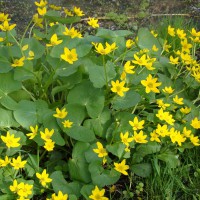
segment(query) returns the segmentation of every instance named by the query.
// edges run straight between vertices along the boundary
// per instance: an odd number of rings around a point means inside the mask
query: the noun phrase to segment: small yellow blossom
[[[49,131],[49,129],[47,128],[45,128],[45,132],[40,131],[41,137],[44,141],[46,141],[50,139],[51,139],[51,138],[54,133],[54,129],[53,129]]]
[[[186,139],[183,134],[179,134],[181,133],[173,128],[171,128],[170,131],[170,135],[169,135],[172,142],[173,143],[177,142],[179,146],[182,146],[182,144]]]
[[[79,8],[78,7],[74,7],[73,10],[76,15],[82,17],[80,16],[84,16],[84,15],[83,11]]]
[[[193,131],[189,130],[185,127],[184,127],[182,132],[184,135],[184,136],[188,138],[189,136],[190,138],[190,136],[192,132]]]
[[[173,99],[174,102],[179,105],[183,105],[184,103],[183,102],[183,98],[179,98],[177,94]]]
[[[187,39],[185,37],[185,39],[181,41],[182,51],[183,52],[190,53],[190,49],[192,48],[192,44],[188,43]]]
[[[162,84],[161,82],[157,82],[157,78],[153,78],[151,74],[149,74],[149,76],[145,79],[147,80],[143,80],[142,79],[141,84],[146,87],[145,91],[147,92],[145,93],[150,93],[151,91],[155,93],[159,93],[160,92],[158,88],[156,88]]]
[[[10,16],[8,14],[0,13],[0,22],[9,21],[11,20],[7,17]]]
[[[133,121],[129,121],[129,123],[132,127],[134,131],[143,129],[145,127],[143,126],[145,122],[144,120],[139,121],[137,117],[138,116],[134,117]]]
[[[156,30],[152,30],[150,31],[152,35],[156,38],[158,35],[155,31]]]
[[[55,142],[50,139],[46,139],[48,140],[45,140],[44,148],[48,151],[53,151],[53,150],[55,146]]]
[[[163,50],[167,52],[169,52],[169,50],[171,47],[172,46],[168,44],[166,40],[165,39],[163,46]]]
[[[89,17],[89,20],[87,21],[88,25],[89,25],[93,28],[99,28],[98,19],[92,18]]]
[[[124,158],[121,163],[116,163],[114,162],[115,169],[114,167],[114,169],[119,172],[125,175],[128,175],[127,170],[130,168],[128,167],[130,166],[126,165],[126,161]]]
[[[165,103],[164,104],[163,99],[157,99],[156,103],[158,104],[158,107],[163,108],[164,111],[167,107],[170,107],[170,104]]]
[[[51,180],[53,179],[49,178],[49,174],[46,173],[46,169],[45,168],[41,174],[37,173],[36,174],[37,179],[38,178],[40,182],[43,187],[46,187],[47,183],[49,183],[53,181]]]
[[[42,25],[43,19],[44,18],[39,18],[39,16],[40,15],[37,14],[33,15],[33,21],[35,24],[36,25],[41,28],[43,28],[43,23]]]
[[[25,56],[21,57],[23,58],[18,59],[14,59],[13,63],[10,65],[13,67],[20,67],[24,66],[24,64]]]
[[[200,129],[200,119],[199,121],[197,117],[196,117],[192,120],[190,125],[195,129]]]
[[[140,57],[138,57],[135,53],[133,56],[135,60],[132,61],[133,63],[139,65],[139,66],[143,66],[147,65],[147,61],[148,61],[146,54],[145,54]]]
[[[181,113],[186,114],[190,113],[191,112],[191,108],[187,107],[183,107],[180,109]]]
[[[26,184],[23,182],[22,182],[18,184],[17,189],[18,187],[17,193],[19,196],[20,197],[19,200],[28,200],[29,198],[27,199],[28,196],[32,194],[33,185]]]
[[[58,11],[62,9],[62,7],[61,6],[57,6],[53,4],[50,4],[49,7],[54,10],[57,10]]]
[[[156,130],[155,131],[159,136],[164,137],[169,135],[169,133],[168,128],[166,124],[162,126],[159,124],[158,123]]]
[[[63,122],[62,123],[65,128],[71,128],[73,123],[73,122],[68,121],[70,120],[66,120]]]
[[[55,193],[53,194],[52,195],[52,200],[67,200],[68,198],[68,194],[64,194],[60,191],[59,190],[57,197]]]
[[[167,86],[163,89],[162,90],[162,91],[168,94],[172,94],[174,92],[174,88],[173,90],[171,86],[167,87]]]
[[[154,131],[150,133],[151,139],[150,137],[150,141],[155,141],[159,143],[162,141],[159,139],[159,135]]]
[[[145,136],[142,130],[138,133],[135,131],[134,130],[133,140],[137,143],[146,143],[149,141],[146,140],[147,136],[146,134]]]
[[[58,40],[57,34],[53,34],[50,40],[50,43],[45,45],[48,47],[53,46],[55,46],[61,44],[63,40]]]
[[[175,32],[174,28],[169,25],[168,28],[168,34],[173,37],[175,36]]]
[[[96,145],[97,145],[97,149],[93,149],[94,152],[98,154],[98,157],[103,158],[101,157],[106,157],[108,154],[106,150],[100,142],[97,142]]]
[[[130,139],[129,136],[129,132],[126,132],[124,135],[121,131],[120,136],[121,142],[127,146],[128,148],[129,144],[129,142],[130,144],[133,140],[132,136]]]
[[[111,84],[112,86],[111,91],[118,94],[119,96],[123,97],[124,96],[124,92],[126,92],[130,89],[126,87],[124,87],[125,83],[125,81],[119,82],[119,80],[116,80],[116,82],[112,81],[111,80]]]
[[[35,55],[33,51],[29,51],[28,53],[29,57],[27,57],[27,60],[33,60]]]
[[[105,190],[105,189],[100,190],[97,185],[96,187],[95,185],[95,189],[91,191],[93,192],[92,193],[89,197],[90,199],[95,200],[109,200],[109,198],[105,197],[104,198]]]
[[[175,57],[175,58],[172,56],[170,56],[169,60],[170,58],[170,62],[168,62],[174,65],[179,64],[179,57]]]
[[[177,36],[181,39],[185,39],[186,35],[186,32],[185,34],[184,30],[178,28],[176,32]]]
[[[66,16],[73,16],[73,14],[69,9],[65,8],[64,7],[64,12]]]
[[[39,6],[37,9],[39,15],[44,16],[45,15],[47,11],[46,7],[40,8]]]
[[[38,2],[34,2],[37,7],[44,7],[49,3],[45,0],[40,0],[39,4]]]
[[[13,166],[13,168],[17,170],[21,168],[25,168],[24,167],[27,162],[26,160],[24,161],[21,160],[21,156],[19,156],[15,159],[14,157],[12,160],[13,161],[9,163]]]
[[[128,49],[132,47],[134,44],[135,46],[135,42],[133,40],[129,39],[126,41],[126,48],[128,48]]]
[[[56,114],[53,115],[54,117],[62,119],[66,117],[68,113],[66,110],[66,108],[64,108],[61,110],[58,108],[56,108]]]
[[[4,31],[5,32],[10,31],[15,28],[16,24],[9,25],[9,22],[8,21],[4,21],[1,25],[0,23],[0,30]]]
[[[7,157],[6,155],[4,160],[2,159],[0,159],[0,167],[4,167],[8,165],[9,163],[10,165],[10,160],[8,156]]]
[[[64,60],[70,64],[72,64],[79,59],[78,58],[77,56],[78,56],[76,52],[76,49],[74,48],[71,50],[70,50],[66,47],[64,47],[64,53],[60,55],[60,58]]]
[[[200,142],[198,136],[194,136],[193,133],[190,137],[190,140],[194,146],[200,146]]]
[[[12,148],[11,147],[13,148],[21,146],[20,145],[20,143],[18,143],[20,139],[20,137],[15,138],[15,135],[14,134],[10,134],[8,131],[6,136],[1,136],[2,141],[5,143],[8,148]]]
[[[159,49],[155,46],[157,45],[153,45],[152,47],[152,51],[157,52],[158,50]]]
[[[26,135],[31,138],[28,139],[32,139],[37,135],[38,129],[38,125],[36,125],[35,128],[32,126],[30,126],[30,130],[33,132],[26,134]]]
[[[65,32],[64,30],[63,34],[71,37],[72,38],[77,38],[75,37],[79,38],[82,38],[82,34],[77,30],[73,27],[69,29],[66,27],[65,28]]]
[[[9,189],[14,193],[17,193],[18,189],[18,184],[16,179],[13,180],[13,185],[10,185]]]

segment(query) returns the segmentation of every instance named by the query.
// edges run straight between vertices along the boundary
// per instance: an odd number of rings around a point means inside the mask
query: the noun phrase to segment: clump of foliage
[[[71,10],[48,4],[46,0],[36,1],[37,11],[21,38],[17,39],[15,26],[7,14],[0,13],[0,120],[1,138],[0,179],[0,192],[1,198],[8,199],[68,199],[73,200],[82,198],[95,200],[100,199],[116,198],[119,182],[130,186],[123,191],[126,198],[140,197],[145,185],[140,181],[134,187],[136,191],[131,191],[133,184],[133,176],[145,178],[151,176],[153,169],[158,170],[160,162],[173,169],[180,165],[180,155],[185,151],[200,145],[197,131],[200,129],[200,115],[199,108],[200,94],[199,90],[200,82],[200,67],[195,53],[199,46],[200,34],[195,28],[185,30],[168,26],[165,38],[161,38],[158,34],[145,28],[140,28],[135,38],[130,30],[110,30],[99,28],[98,19],[88,18],[87,25],[95,29],[95,34],[91,35],[80,31],[74,25],[79,22],[84,14],[80,8],[75,7]]]

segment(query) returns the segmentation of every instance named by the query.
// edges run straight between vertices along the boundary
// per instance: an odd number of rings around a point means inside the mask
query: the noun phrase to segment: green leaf
[[[93,161],[89,166],[89,171],[90,171],[93,184],[98,186],[99,187],[103,187],[107,185],[111,185],[115,183],[119,180],[120,176],[120,175],[117,171],[113,169],[109,170],[104,169],[102,166],[102,162],[100,161]]]
[[[162,48],[157,38],[156,38],[152,35],[148,29],[149,28],[140,28],[138,32],[138,46],[142,49],[146,48],[147,49],[152,49],[153,45],[157,45],[156,46],[158,49],[158,51],[156,52],[159,56],[160,52],[161,54]]]
[[[0,73],[6,73],[10,71],[11,70],[12,70],[11,64],[10,63],[6,57],[0,57]]]
[[[81,18],[77,16],[67,17],[65,18],[58,15],[60,14],[56,11],[55,11],[49,10],[51,11],[47,11],[47,12],[44,16],[44,18],[48,19],[50,22],[59,22],[63,24],[70,24],[74,23],[79,22]]]
[[[24,100],[23,100],[19,102],[18,107],[14,112],[14,116],[17,122],[23,127],[27,129],[34,124],[37,124],[37,114],[36,107],[35,103],[30,101]]]
[[[142,164],[137,164],[131,165],[130,169],[131,169],[132,172],[141,177],[145,177],[143,178],[149,177],[152,171],[152,169],[151,164],[147,163],[140,163]]]
[[[124,37],[134,34],[130,31],[126,30],[117,30],[115,31],[107,29],[101,28],[99,28],[97,33],[96,36],[97,36],[109,39],[111,38],[118,37]]]
[[[60,171],[55,171],[51,174],[50,178],[52,178],[52,185],[55,192],[58,193],[58,191],[62,191],[62,193],[67,194],[75,194],[78,198],[80,195],[80,185],[76,182],[68,183],[65,179],[62,172]]]
[[[127,109],[132,107],[136,105],[141,101],[141,97],[140,94],[139,94],[133,90],[129,90],[125,95],[124,97],[117,97],[113,100],[112,104],[113,102],[113,108],[117,110],[122,109]]]
[[[18,127],[19,125],[15,120],[13,117],[13,113],[10,111],[6,110],[2,108],[0,108],[0,127],[3,128]]]
[[[68,161],[69,171],[70,176],[72,180],[74,180],[81,181],[85,183],[89,183],[91,181],[91,177],[89,172],[88,169],[88,164],[86,160],[84,155],[89,146],[89,143],[77,142],[73,149],[72,155],[72,159],[71,159]]]
[[[102,90],[95,88],[92,85],[89,81],[84,81],[76,86],[71,90],[69,92],[67,99],[69,103],[76,103],[85,106],[89,116],[92,118],[94,118],[98,117],[101,113],[103,109],[104,105],[104,94]]]
[[[84,186],[80,189],[82,190],[80,191],[83,196],[86,200],[92,200],[88,197],[92,194],[92,190],[96,187],[93,185],[85,185],[87,184],[83,185]]]
[[[87,142],[91,142],[95,140],[95,136],[93,131],[86,127],[80,126],[72,126],[72,128],[69,128],[71,129],[64,131],[68,134],[67,135],[74,139],[78,141]]]
[[[114,155],[118,157],[120,159],[121,159],[124,153],[125,147],[125,145],[121,143],[115,143],[111,145],[108,145],[107,144],[106,149]]]
[[[176,168],[180,162],[178,158],[179,156],[169,151],[168,152],[162,153],[158,155],[157,156],[158,159],[163,161],[166,162],[167,165],[171,168]]]

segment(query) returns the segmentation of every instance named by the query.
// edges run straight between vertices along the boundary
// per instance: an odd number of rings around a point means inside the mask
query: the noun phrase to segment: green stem
[[[32,19],[27,26],[22,36],[20,44],[22,44],[26,34],[30,26],[33,21]]]
[[[108,83],[107,70],[105,62],[105,58],[103,54],[103,58],[102,56],[103,60],[104,74],[105,74],[106,86],[106,87],[108,91]]]

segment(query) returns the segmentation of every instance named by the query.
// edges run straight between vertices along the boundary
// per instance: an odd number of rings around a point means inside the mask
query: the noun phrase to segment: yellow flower
[[[173,143],[177,142],[179,146],[182,146],[182,143],[187,139],[183,136],[185,135],[179,134],[181,133],[173,128],[171,128],[170,131],[170,138],[172,142]]]
[[[126,165],[126,161],[124,158],[121,163],[116,163],[114,162],[115,169],[114,167],[114,169],[119,172],[125,175],[128,175],[127,170],[130,168],[128,167],[130,166]]]
[[[73,14],[69,9],[65,8],[64,7],[64,12],[66,16],[73,16]]]
[[[11,20],[9,19],[8,18],[9,15],[8,14],[0,13],[0,22],[9,21]]]
[[[181,113],[186,114],[190,113],[191,109],[192,108],[187,107],[183,107],[180,109]]]
[[[94,152],[98,154],[98,157],[106,157],[108,154],[106,150],[100,142],[97,142],[96,145],[97,145],[97,149],[93,149]]]
[[[1,136],[2,141],[5,143],[8,148],[12,148],[11,147],[13,148],[21,146],[20,145],[20,143],[18,143],[20,139],[20,137],[15,138],[15,135],[13,134],[10,135],[10,134],[8,131],[6,136]]]
[[[157,134],[162,137],[168,136],[169,134],[168,128],[167,125],[160,126],[162,125],[158,124],[156,130],[155,129],[156,134]]]
[[[47,10],[46,7],[41,8],[39,7],[37,8],[38,14],[42,16],[46,14]]]
[[[147,64],[146,54],[142,55],[140,58],[135,54],[133,55],[135,60],[131,61],[135,64],[139,64],[137,65],[142,66],[148,65]]]
[[[147,80],[143,80],[142,79],[141,84],[146,87],[145,91],[147,92],[145,93],[150,93],[151,91],[155,93],[159,93],[160,91],[156,88],[162,84],[161,82],[157,82],[157,78],[152,78],[152,76],[150,73],[149,76],[145,79]]]
[[[20,199],[18,200],[28,200],[26,198],[33,193],[32,192],[33,185],[26,184],[22,182],[20,183],[19,183],[17,187],[18,187],[18,189],[17,193],[20,197]]]
[[[110,200],[106,197],[104,197],[105,189],[100,190],[97,185],[96,187],[95,185],[95,189],[91,191],[93,192],[92,193],[89,197],[90,199],[95,200]]]
[[[173,99],[174,102],[179,105],[183,105],[184,103],[183,102],[183,98],[179,98],[177,94]]]
[[[188,43],[186,37],[185,39],[181,41],[182,48],[182,52],[190,53],[190,49],[192,48],[192,44]]]
[[[26,134],[26,135],[31,138],[28,139],[32,139],[37,135],[38,129],[38,125],[36,125],[35,128],[32,126],[30,126],[30,130],[33,132]]]
[[[55,193],[53,194],[52,195],[52,200],[67,200],[68,198],[68,194],[63,194],[62,191],[59,191],[57,197]]]
[[[58,40],[57,35],[58,34],[53,34],[50,40],[50,44],[46,44],[47,47],[54,46],[61,44],[63,40]]]
[[[82,36],[80,32],[79,32],[73,27],[70,29],[69,30],[66,26],[65,31],[64,33],[63,31],[63,34],[71,37],[72,38],[77,38],[75,37],[79,38],[82,38]]]
[[[95,28],[99,28],[98,19],[92,18],[89,17],[89,20],[87,22],[91,27]]]
[[[126,41],[126,48],[128,48],[128,49],[132,47],[135,43],[133,40],[129,39]]]
[[[187,129],[188,128],[184,127],[182,133],[183,131],[184,136],[188,138],[188,136],[189,138],[192,132],[191,130],[187,130]]]
[[[195,28],[192,28],[191,33],[192,36],[196,37],[200,37],[200,31],[197,32]]]
[[[168,62],[174,65],[179,64],[179,60],[178,62],[179,58],[180,57],[175,57],[175,58],[172,56],[170,56],[170,62]]]
[[[65,108],[61,110],[58,108],[56,108],[56,114],[53,115],[54,117],[62,119],[66,117],[68,113],[66,110],[66,108]]]
[[[37,173],[36,174],[37,179],[38,178],[40,182],[43,187],[46,187],[47,183],[49,183],[53,181],[51,180],[53,179],[49,178],[49,174],[46,173],[46,169],[45,168],[41,174]]]
[[[147,136],[146,134],[145,136],[142,130],[138,133],[135,131],[134,130],[133,140],[137,143],[146,143],[149,141],[146,140]]]
[[[28,59],[26,60],[33,60],[35,55],[33,51],[29,51],[28,55],[30,56],[26,58]]]
[[[178,28],[176,32],[177,36],[181,39],[185,39],[186,35],[186,32],[185,34],[184,30]]]
[[[132,127],[134,131],[139,130],[145,128],[143,126],[145,122],[144,120],[139,121],[137,117],[134,117],[133,121],[129,121],[129,123]]]
[[[111,80],[111,84],[112,86],[111,91],[118,94],[119,96],[123,97],[124,96],[124,92],[126,92],[130,89],[125,87],[124,88],[125,82],[126,81],[119,82],[119,80],[116,80],[116,82],[112,81]]]
[[[65,128],[71,128],[73,123],[73,122],[68,121],[70,120],[66,120],[63,122],[62,123]]]
[[[9,163],[10,165],[10,160],[8,156],[5,156],[5,160],[1,159],[0,160],[0,167],[4,167],[8,165]]]
[[[168,94],[172,94],[174,92],[174,88],[173,90],[171,86],[167,87],[166,86],[163,90],[162,88],[162,91]]]
[[[124,134],[121,132],[120,134],[121,142],[127,146],[128,147],[130,142],[134,141],[133,140],[133,138],[129,138],[129,132],[127,132]]]
[[[22,67],[24,64],[25,57],[23,56],[22,58],[18,59],[14,59],[13,64],[10,65],[13,67]]]
[[[55,146],[55,141],[54,143],[51,139],[47,139],[46,141],[45,139],[45,143],[44,148],[48,151],[53,151],[53,150]]]
[[[18,156],[17,159],[13,158],[12,160],[13,161],[9,163],[13,166],[13,168],[17,170],[21,168],[25,168],[24,167],[27,162],[26,160],[24,161],[21,160],[21,156]]]
[[[53,128],[50,132],[47,127],[46,129],[45,127],[45,132],[40,131],[41,137],[44,141],[46,141],[50,139],[51,139],[51,138],[54,133],[54,129]]]
[[[5,32],[10,31],[15,28],[16,24],[9,25],[9,22],[8,21],[4,21],[1,25],[0,23],[0,30],[4,31]]]
[[[163,99],[159,99],[155,102],[159,105],[157,106],[164,109],[162,110],[164,110],[171,105],[166,103],[165,102],[164,104]]]
[[[78,60],[76,50],[74,47],[71,51],[66,47],[64,49],[64,53],[60,55],[60,58],[64,60],[70,64],[74,64],[72,63]]]
[[[16,179],[14,179],[13,184],[14,185],[10,185],[9,188],[13,193],[17,193],[18,189],[18,184]]]
[[[171,45],[167,44],[167,41],[164,41],[163,48],[164,51],[169,52],[169,50],[171,47]]]
[[[45,0],[40,0],[39,4],[38,2],[35,2],[35,5],[38,7],[44,7],[49,3]]]
[[[108,45],[104,48],[102,44],[103,43],[98,43],[100,44],[95,44],[95,46],[96,52],[102,55],[106,55],[110,53],[111,53],[112,49],[111,51],[111,46]]]
[[[161,142],[159,138],[159,135],[154,131],[150,133],[150,137],[151,135],[150,141],[155,141],[159,143]]]
[[[190,136],[190,140],[194,146],[200,146],[199,140],[198,136],[194,136],[193,134]]]
[[[57,11],[61,10],[62,7],[61,6],[57,6],[53,4],[50,4],[49,7],[54,10],[58,10]]]
[[[156,38],[158,35],[159,34],[155,33],[155,30],[152,30],[150,31],[152,35]]]
[[[43,28],[43,23],[42,25],[43,19],[44,18],[39,18],[39,16],[40,15],[36,14],[34,15],[33,16],[33,21],[35,24],[36,25],[40,27],[41,28]]]
[[[155,46],[157,45],[153,45],[152,47],[152,51],[157,52],[158,50],[159,49]]]
[[[199,118],[195,117],[191,122],[191,124],[190,125],[194,128],[196,129],[200,129],[200,120],[197,119]]]
[[[172,36],[173,38],[175,36],[175,32],[174,28],[169,25],[168,28],[168,34]]]
[[[124,66],[124,69],[125,73],[129,74],[133,74],[136,72],[132,70],[136,67],[131,65],[131,61],[127,61]]]
[[[82,10],[80,8],[74,7],[73,9],[74,13],[78,16],[84,16],[84,14]]]

